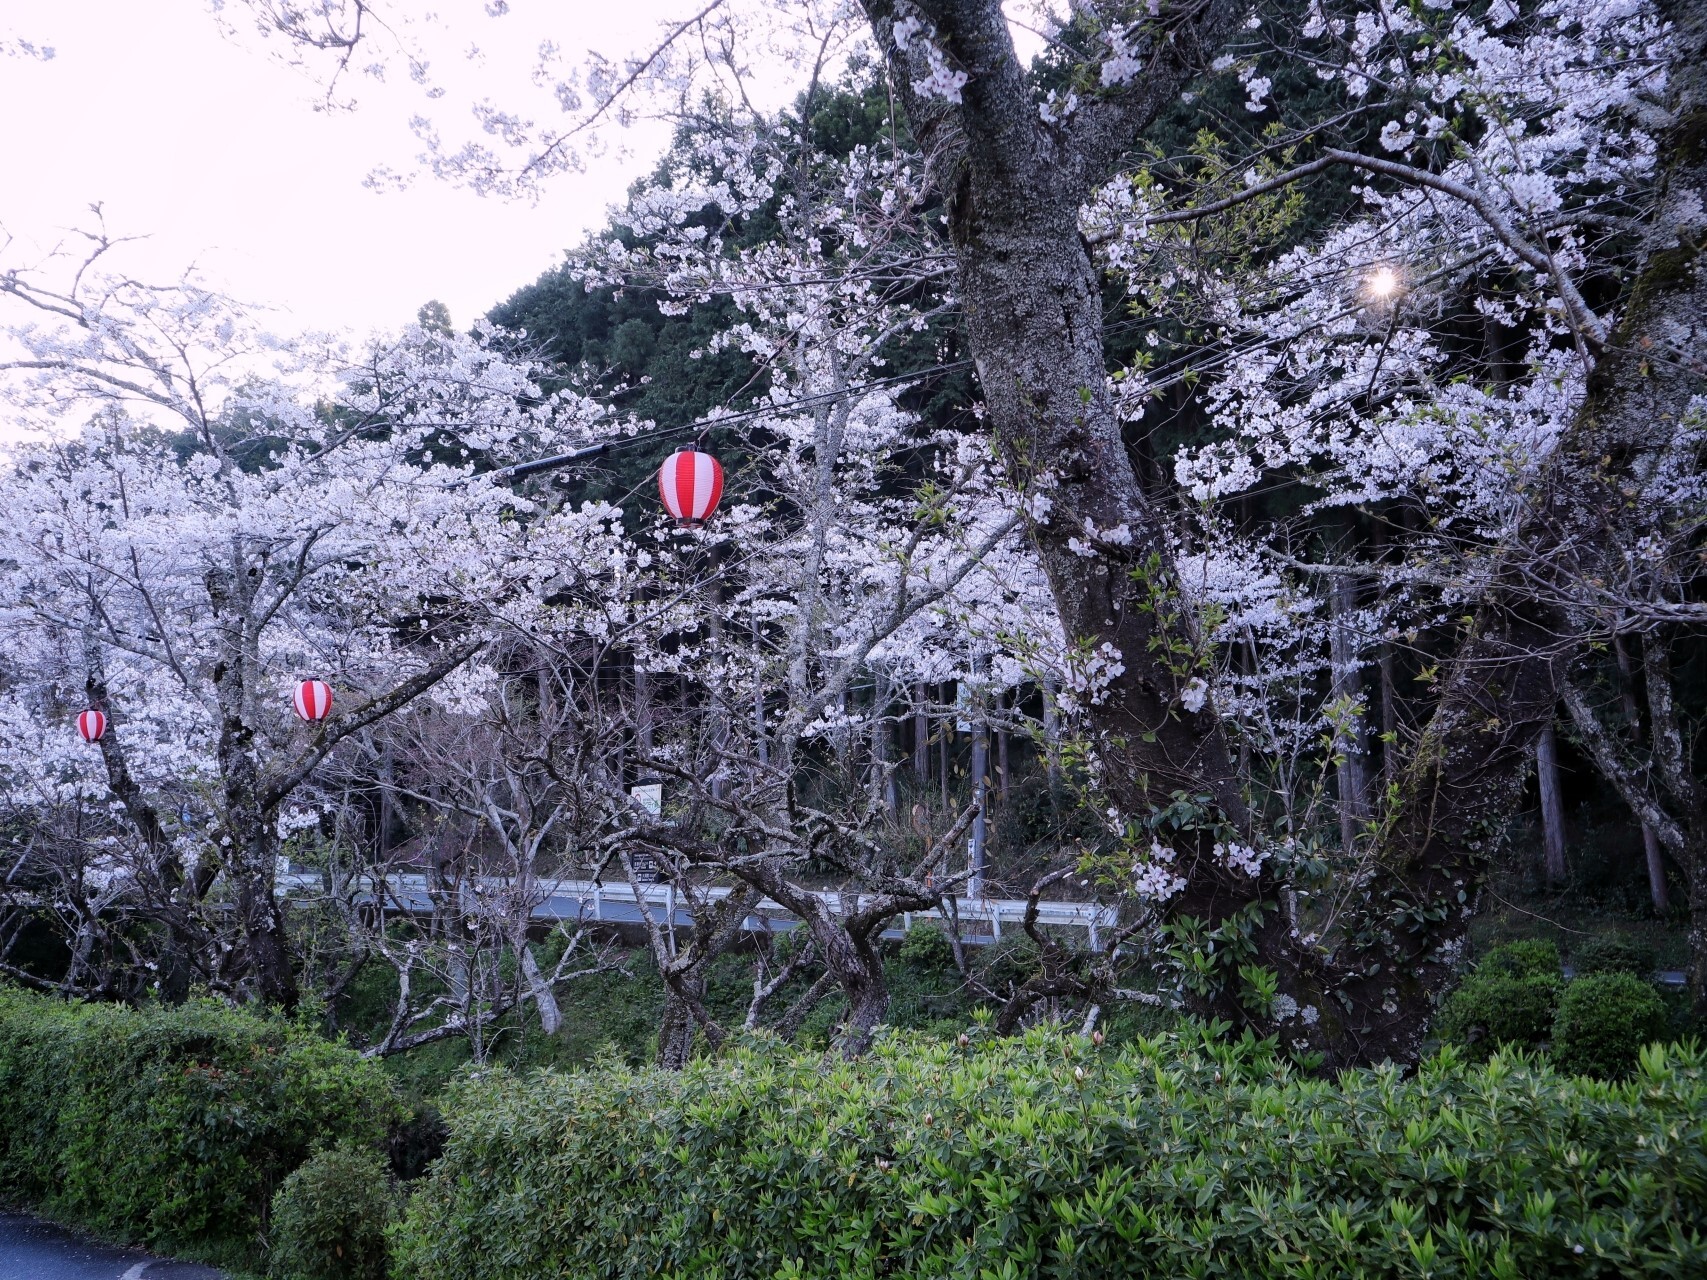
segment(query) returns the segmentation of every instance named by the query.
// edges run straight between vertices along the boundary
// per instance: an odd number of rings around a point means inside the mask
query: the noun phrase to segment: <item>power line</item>
[[[787,402],[655,430],[627,437],[609,440],[560,454],[515,465],[484,474],[490,477],[519,478],[557,469],[625,445],[657,440],[691,432],[701,434],[727,424],[751,420],[786,412],[801,410],[836,401],[852,395],[971,367],[974,361],[966,359],[872,381]]]

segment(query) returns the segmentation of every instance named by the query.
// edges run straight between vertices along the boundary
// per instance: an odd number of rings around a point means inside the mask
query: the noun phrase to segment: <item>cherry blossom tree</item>
[[[346,740],[409,704],[481,651],[505,599],[532,589],[519,496],[475,472],[473,459],[544,449],[581,436],[593,411],[573,399],[541,395],[530,368],[486,340],[414,331],[351,356],[322,340],[276,341],[242,309],[193,282],[153,287],[105,270],[116,243],[97,232],[87,255],[64,271],[11,269],[0,280],[0,295],[15,308],[7,335],[23,354],[0,364],[18,423],[87,421],[81,433],[17,448],[4,478],[11,519],[5,532],[3,598],[11,644],[6,776],[21,811],[50,776],[55,804],[76,808],[94,855],[73,860],[82,883],[101,880],[108,899],[159,925],[150,962],[168,995],[196,985],[285,1005],[297,994],[275,877],[285,812]],[[289,710],[293,682],[312,676],[330,681],[340,704],[330,720],[302,727]],[[105,711],[110,727],[96,746],[66,753],[72,715],[85,706]]]
[[[555,1036],[564,1023],[557,994],[567,983],[617,968],[612,940],[595,939],[591,921],[576,916],[542,925],[538,917],[563,881],[587,870],[574,856],[583,849],[581,832],[604,830],[609,821],[608,788],[603,786],[576,708],[563,697],[563,677],[548,656],[500,640],[408,708],[374,727],[362,755],[350,761],[348,783],[358,788],[379,778],[388,799],[416,807],[419,835],[368,858],[348,859],[327,889],[345,925],[347,965],[376,958],[392,970],[396,992],[388,1027],[364,1052],[386,1056],[449,1037],[467,1040],[474,1061],[483,1061],[510,1013],[531,1003],[542,1033]],[[416,874],[424,878],[426,911],[411,887]],[[389,919],[404,925],[401,935],[383,926]]]
[[[757,1026],[766,1003],[808,965],[824,974],[778,1022],[794,1027],[811,1003],[838,986],[849,1003],[843,1047],[861,1050],[888,1007],[877,936],[894,915],[933,906],[972,875],[956,853],[976,808],[945,815],[923,842],[905,836],[894,807],[895,725],[913,711],[901,691],[1006,651],[1012,679],[1023,678],[1022,653],[1061,664],[1058,634],[1034,610],[1041,579],[1018,534],[1021,517],[978,439],[927,427],[897,402],[905,387],[880,375],[891,348],[943,309],[940,260],[913,207],[911,165],[859,148],[842,161],[795,157],[787,121],[755,119],[690,142],[679,170],[639,189],[617,221],[628,234],[590,247],[579,262],[589,281],[659,288],[674,307],[713,296],[732,298],[743,318],[722,337],[760,360],[770,381],[769,407],[706,423],[737,449],[730,506],[708,529],[640,527],[623,573],[553,590],[559,606],[535,624],[566,653],[593,640],[600,654],[582,663],[595,680],[618,647],[631,671],[628,696],[611,705],[589,693],[581,699],[602,740],[619,744],[627,759],[600,771],[613,784],[656,777],[671,800],[660,821],[643,821],[612,850],[632,879],[640,851],[658,859],[695,918],[691,935],[646,910],[647,931],[670,993],[659,1059],[679,1066],[697,1025],[714,1045],[727,1033],[704,1010],[705,969],[728,946],[762,894],[801,919],[809,941],[779,973],[761,977],[747,1021]],[[769,206],[780,230],[751,251],[732,246],[719,232]],[[802,878],[816,864],[853,903],[838,912]]]
[[[538,76],[561,114],[545,123],[486,102],[475,111],[484,137],[458,145],[425,126],[425,164],[438,174],[491,193],[522,194],[577,165],[597,130],[627,109],[680,118],[709,93],[737,103],[754,100],[758,70],[788,68],[813,79],[862,40],[872,40],[924,158],[926,180],[944,198],[959,295],[994,430],[1016,484],[1039,491],[1033,533],[1066,630],[1093,655],[1113,691],[1096,705],[1107,784],[1133,813],[1145,810],[1151,790],[1206,788],[1236,821],[1244,810],[1215,713],[1178,714],[1181,681],[1148,660],[1157,617],[1145,599],[1173,580],[1165,522],[1137,486],[1104,373],[1100,284],[1078,228],[1079,206],[1114,169],[1139,130],[1173,99],[1198,61],[1236,20],[1235,6],[1217,3],[1146,13],[1121,5],[1078,6],[1085,46],[1071,61],[1090,81],[1071,110],[1040,110],[999,2],[851,6],[807,1],[783,6],[711,3],[666,26],[656,43],[618,65],[598,58],[589,67],[559,67],[555,50],[546,50]],[[251,5],[266,31],[286,36],[292,50],[334,47],[341,68],[356,21],[381,11],[363,3],[294,8]]]

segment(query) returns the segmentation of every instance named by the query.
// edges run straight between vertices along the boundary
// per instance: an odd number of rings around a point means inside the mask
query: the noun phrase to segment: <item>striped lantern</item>
[[[107,726],[107,717],[101,710],[89,709],[80,713],[77,719],[77,731],[85,742],[94,743],[101,739]]]
[[[676,520],[691,525],[703,523],[714,513],[721,495],[723,479],[721,465],[709,454],[692,449],[675,452],[665,461],[659,473],[659,487],[664,506]]]
[[[330,685],[314,678],[298,682],[293,697],[294,708],[300,718],[309,722],[317,722],[325,719],[332,709],[333,695]]]

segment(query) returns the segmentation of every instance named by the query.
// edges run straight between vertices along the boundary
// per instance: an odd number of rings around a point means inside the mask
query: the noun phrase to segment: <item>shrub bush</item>
[[[1443,1004],[1435,1026],[1441,1038],[1464,1047],[1475,1056],[1485,1056],[1502,1045],[1533,1049],[1543,1046],[1551,1034],[1558,1007],[1562,979],[1543,977],[1516,978],[1506,974],[1477,972],[1468,976]]]
[[[1469,976],[1444,1001],[1434,1027],[1443,1039],[1463,1046],[1476,1056],[1485,1056],[1503,1044],[1532,1049],[1545,1045],[1552,1031],[1563,981],[1558,951],[1552,942],[1526,941],[1494,947]]]
[[[1562,964],[1556,944],[1549,940],[1523,940],[1501,944],[1490,949],[1477,966],[1477,971],[1504,975],[1516,978],[1550,977],[1556,979],[1562,977]]]
[[[1664,1003],[1651,985],[1628,973],[1609,973],[1576,979],[1568,986],[1560,1002],[1552,1035],[1551,1056],[1561,1070],[1612,1079],[1625,1077],[1636,1065],[1641,1047],[1666,1036],[1669,1021]]]
[[[76,1003],[0,988],[0,1189],[49,1213],[154,1246],[239,1262],[253,1258],[265,1210],[279,1182],[316,1148],[344,1138],[376,1144],[402,1112],[381,1066],[293,1024],[246,1015],[212,1001],[138,1011],[119,1006]]]
[[[1573,957],[1575,970],[1578,977],[1612,973],[1626,973],[1645,980],[1651,978],[1656,967],[1656,959],[1653,947],[1615,935],[1604,935],[1592,938],[1577,948]]]
[[[937,925],[916,925],[906,933],[898,948],[898,955],[901,960],[920,969],[945,972],[955,970],[952,945],[946,932]]]
[[[388,1268],[387,1231],[398,1215],[399,1196],[384,1158],[376,1151],[347,1143],[316,1154],[284,1180],[273,1200],[270,1228],[270,1273],[279,1280],[385,1280]]]
[[[459,1082],[447,1100],[448,1150],[416,1191],[396,1240],[398,1274],[421,1280],[533,1280],[537,1277],[1101,1277],[1676,1276],[1707,1273],[1707,1062],[1693,1049],[1648,1052],[1640,1083],[1612,1084],[1563,1076],[1508,1054],[1476,1067],[1449,1049],[1407,1077],[1393,1069],[1347,1073],[1337,1080],[1299,1078],[1267,1043],[1219,1044],[1193,1029],[1118,1050],[1038,1030],[1022,1038],[955,1044],[894,1037],[857,1064],[748,1048],[677,1074],[615,1066],[579,1075],[482,1073]]]

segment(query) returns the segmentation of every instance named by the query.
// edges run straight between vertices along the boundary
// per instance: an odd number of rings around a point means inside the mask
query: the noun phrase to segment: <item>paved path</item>
[[[141,1252],[104,1245],[22,1214],[0,1213],[0,1280],[223,1280],[223,1273],[201,1265],[158,1259]]]

